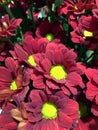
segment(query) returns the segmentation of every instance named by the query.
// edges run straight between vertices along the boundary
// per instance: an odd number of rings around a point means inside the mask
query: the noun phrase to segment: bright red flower
[[[96,12],[96,15],[90,16],[81,16],[81,17],[78,22],[79,22],[77,27],[71,32],[72,40],[74,43],[78,43],[79,44],[83,43],[85,44],[87,48],[92,49],[96,49],[97,46],[98,48],[98,31],[97,27],[98,19],[98,15]]]
[[[10,51],[14,57],[19,58],[17,59],[21,62],[24,62],[28,64],[28,65],[32,67],[32,66],[35,67],[37,65],[36,62],[37,59],[35,59],[34,55],[38,53],[44,53],[45,51],[46,45],[48,44],[48,40],[44,38],[38,39],[38,40],[33,38],[31,35],[27,35],[29,36],[25,36],[25,38],[22,42],[22,46],[21,46],[18,44],[15,45],[15,52]]]
[[[59,10],[60,14],[66,14],[70,16],[74,16],[72,15],[79,16],[77,15],[82,14],[86,11],[94,9],[92,8],[97,8],[95,1],[96,0],[72,0],[74,1],[70,0],[64,0],[64,1],[60,7]]]
[[[15,18],[9,19],[9,16],[8,15],[4,15],[0,20],[0,39],[4,39],[8,38],[12,36],[15,36],[15,32],[16,28],[20,26],[20,24],[22,21],[22,19],[13,19]]]
[[[22,68],[20,68],[17,62],[18,61],[15,61],[10,57],[6,59],[5,62],[6,67],[2,66],[0,66],[0,74],[1,72],[0,77],[0,100],[4,100],[5,98],[5,100],[9,98],[10,98],[11,95],[15,94],[15,93],[20,91],[22,88],[22,81],[23,83],[22,79],[23,75],[22,77]]]
[[[52,23],[46,20],[44,21],[38,26],[36,30],[36,34],[37,38],[43,38],[41,37],[47,38],[50,42],[54,41],[52,42],[59,42],[66,39],[66,35],[60,24],[57,22]]]
[[[52,95],[46,95],[43,91],[39,90],[32,90],[30,94],[30,103],[29,101],[26,105],[26,109],[28,112],[28,122],[25,129],[29,128],[29,130],[40,130],[38,129],[47,130],[45,129],[54,130],[66,130],[74,127],[72,126],[77,122],[78,118],[78,104],[74,100],[70,99],[65,95],[64,95],[62,91],[60,91]]]
[[[40,59],[37,67],[36,67],[31,75],[31,79],[33,80],[33,86],[36,88],[40,89],[44,89],[48,92],[46,93],[51,93],[51,91],[59,89],[61,89],[67,94],[71,92],[71,93],[75,94],[77,93],[77,89],[76,89],[78,85],[82,88],[84,88],[84,84],[83,84],[81,76],[80,77],[81,72],[79,68],[77,67],[76,62],[76,54],[72,51],[74,50],[69,50],[68,48],[61,44],[51,43],[52,44],[48,44],[46,48],[46,52],[43,58],[41,58],[41,61]]]
[[[87,85],[86,96],[89,100],[95,102],[98,106],[98,70],[96,69],[94,69],[88,68],[85,72],[86,75],[89,81],[88,81]]]
[[[97,8],[97,6],[95,0],[64,0],[64,1],[60,7],[58,8],[58,12],[61,14],[66,14],[68,17],[68,23],[75,29],[77,25],[78,21],[78,20],[82,13],[83,14],[87,12],[87,11],[91,11],[92,9]]]

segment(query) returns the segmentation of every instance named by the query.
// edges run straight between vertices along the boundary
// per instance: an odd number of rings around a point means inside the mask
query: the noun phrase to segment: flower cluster
[[[98,21],[98,0],[60,0],[58,3],[58,0],[48,0],[44,1],[34,0],[0,0],[0,11],[3,13],[0,13],[0,130],[84,130],[98,130],[98,31],[97,27]]]

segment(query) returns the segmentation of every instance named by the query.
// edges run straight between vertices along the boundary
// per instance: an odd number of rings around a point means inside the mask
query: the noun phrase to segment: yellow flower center
[[[31,66],[35,67],[36,65],[36,63],[33,56],[31,54],[28,58],[28,60],[27,60]]]
[[[50,70],[50,76],[51,76],[58,80],[65,79],[67,77],[67,73],[64,66],[60,65],[54,65],[56,66],[52,66]]]
[[[48,33],[48,35],[47,33],[45,37],[50,41],[53,41],[54,39],[54,35],[52,33]]]
[[[10,89],[13,90],[17,90],[17,86],[15,81],[13,81],[10,86]]]
[[[74,6],[75,11],[76,10],[78,10],[78,8],[76,4]]]
[[[84,37],[82,38],[86,39],[86,37],[93,37],[93,33],[89,31],[85,30],[84,31],[84,35],[83,33]]]
[[[58,111],[58,110],[55,104],[51,102],[47,102],[43,104],[41,111],[43,118],[48,119],[53,119],[57,117]]]

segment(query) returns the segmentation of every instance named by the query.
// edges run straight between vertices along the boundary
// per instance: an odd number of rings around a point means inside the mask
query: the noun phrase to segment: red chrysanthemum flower
[[[97,8],[97,6],[95,0],[72,0],[74,1],[70,0],[64,0],[62,4],[58,9],[58,12],[61,14],[65,14],[69,16],[68,19],[68,23],[75,29],[77,25],[78,21],[79,18],[81,14],[83,14],[87,11],[89,11],[95,8]]]
[[[1,108],[2,108],[2,111],[0,117],[0,130],[1,130],[2,127],[2,130],[17,130],[15,129],[20,130],[24,130],[24,127],[27,121],[27,116],[28,114],[25,109],[24,105],[24,101],[28,92],[29,88],[30,87],[25,87],[22,91],[14,95],[13,94],[12,100],[9,101],[11,102],[4,102]],[[6,123],[4,126],[4,122],[6,121]],[[7,129],[4,129],[5,128]]]
[[[54,130],[67,130],[74,127],[74,124],[77,122],[78,118],[78,104],[74,100],[70,99],[65,95],[64,95],[62,91],[60,91],[56,93],[53,95],[46,95],[43,91],[39,90],[32,90],[30,94],[30,103],[29,101],[26,105],[26,109],[28,112],[28,122],[25,129],[27,130],[29,127],[29,130],[40,130],[38,129],[47,130],[45,129]]]
[[[27,124],[28,116],[28,112],[26,111],[25,104],[24,100],[27,99],[27,94],[29,89],[29,85],[27,88],[26,86],[23,90],[22,92],[21,90],[21,92],[14,95],[13,94],[13,98],[12,96],[14,103],[15,101],[15,107],[10,109],[10,114],[13,119],[17,122],[17,130],[25,130],[25,125]],[[8,108],[9,107],[5,108],[8,109]]]
[[[77,93],[77,89],[76,89],[78,85],[82,87],[83,88],[84,86],[81,76],[80,77],[81,72],[79,68],[77,67],[76,62],[76,54],[72,51],[74,50],[69,50],[68,48],[61,44],[51,43],[52,44],[48,44],[46,48],[46,52],[43,59],[42,57],[41,60],[40,59],[37,67],[36,67],[31,75],[31,79],[33,80],[33,86],[36,88],[40,89],[44,89],[48,92],[46,93],[51,93],[51,91],[59,89],[61,89],[67,93],[68,93],[68,90],[72,92],[71,93],[75,94]]]
[[[20,24],[22,21],[22,19],[15,19],[13,18],[10,20],[8,15],[4,15],[0,20],[0,39],[4,39],[8,38],[12,36],[15,36],[15,29],[20,26]]]
[[[37,65],[36,62],[37,58],[35,61],[34,55],[38,53],[42,53],[45,52],[46,45],[48,44],[48,40],[44,38],[43,38],[36,40],[30,35],[26,36],[24,40],[22,42],[22,46],[21,46],[18,44],[15,45],[15,52],[11,51],[10,51],[12,55],[13,55],[16,59],[17,57],[20,62],[24,62],[31,66],[35,67]]]
[[[74,1],[70,0],[64,0],[64,1],[60,7],[59,6],[59,10],[58,8],[60,14],[66,14],[70,16],[72,15],[73,17],[73,15],[78,16],[79,14],[83,14],[84,12],[92,9],[97,8],[95,1],[96,0],[72,0]]]
[[[95,102],[98,106],[98,70],[96,69],[94,69],[88,68],[85,72],[86,75],[89,81],[88,81],[87,85],[86,96],[89,100]]]
[[[1,72],[0,77],[0,100],[2,100],[10,98],[11,95],[15,94],[15,93],[20,91],[22,88],[22,81],[23,83],[22,76],[23,78],[22,73],[22,68],[20,67],[19,66],[17,62],[18,61],[15,61],[10,57],[6,59],[5,62],[6,67],[2,66],[0,66],[0,74]]]
[[[72,40],[74,43],[79,43],[79,44],[83,43],[88,47],[86,48],[92,49],[96,49],[97,46],[98,48],[98,31],[97,27],[98,19],[98,13],[97,15],[98,10],[93,16],[81,16],[81,18],[79,20],[78,26],[71,32]]]
[[[46,20],[44,21],[38,26],[36,30],[36,34],[37,38],[43,38],[41,37],[47,38],[50,42],[54,41],[52,42],[59,42],[66,39],[66,37],[65,33],[60,24],[56,22],[52,23],[50,23],[50,22]]]

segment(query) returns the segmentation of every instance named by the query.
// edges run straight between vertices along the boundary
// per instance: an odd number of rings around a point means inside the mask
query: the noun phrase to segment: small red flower
[[[18,61],[15,61],[11,58],[10,57],[6,59],[5,62],[6,67],[0,66],[0,74],[1,72],[0,77],[0,100],[5,100],[9,98],[10,98],[10,96],[22,89],[22,81],[23,83],[22,78],[22,68],[20,68],[17,62]]]
[[[50,42],[54,41],[52,42],[59,42],[66,39],[66,37],[65,33],[60,24],[56,22],[52,23],[47,21],[46,19],[45,21],[44,21],[38,26],[36,30],[36,34],[37,38],[43,38],[41,37],[47,38]]]
[[[44,38],[38,39],[38,40],[33,38],[31,35],[27,35],[26,37],[25,35],[25,38],[22,42],[22,46],[21,46],[18,44],[16,44],[14,50],[15,48],[15,52],[11,51],[10,51],[14,57],[19,58],[17,59],[21,62],[24,62],[28,64],[32,67],[33,66],[34,68],[37,64],[36,63],[37,58],[35,61],[34,55],[38,53],[44,53],[45,51],[46,45],[48,44],[48,40]]]
[[[77,25],[78,21],[78,20],[81,15],[82,14],[86,13],[86,12],[91,10],[97,8],[96,2],[93,0],[64,0],[60,7],[58,8],[58,12],[61,14],[66,14],[68,17],[68,23],[75,29]]]
[[[20,24],[22,21],[22,19],[15,19],[13,18],[10,20],[8,15],[3,15],[5,16],[1,18],[0,21],[0,39],[4,39],[8,38],[12,36],[15,36],[15,29],[20,26]]]
[[[85,44],[87,48],[92,49],[96,49],[96,47],[98,47],[97,43],[98,45],[98,31],[97,27],[98,19],[98,15],[96,12],[96,15],[90,16],[81,16],[81,18],[79,20],[78,26],[71,32],[72,40],[74,43],[78,43],[79,44],[83,43]]]
[[[36,130],[40,129],[45,130],[47,129],[52,130],[66,130],[72,128],[73,128],[73,126],[76,122],[78,119],[78,104],[74,100],[70,99],[65,95],[64,95],[62,91],[60,91],[56,93],[53,95],[46,95],[43,91],[39,90],[32,90],[30,94],[30,103],[29,101],[26,105],[26,109],[28,112],[28,122],[25,129],[29,128],[29,130]]]
[[[96,4],[94,0],[72,0],[74,1],[70,0],[64,0],[64,1],[60,7],[59,6],[59,10],[60,14],[66,14],[70,16],[74,16],[72,15],[78,16],[79,14],[83,14],[84,12],[92,9],[97,8]]]

